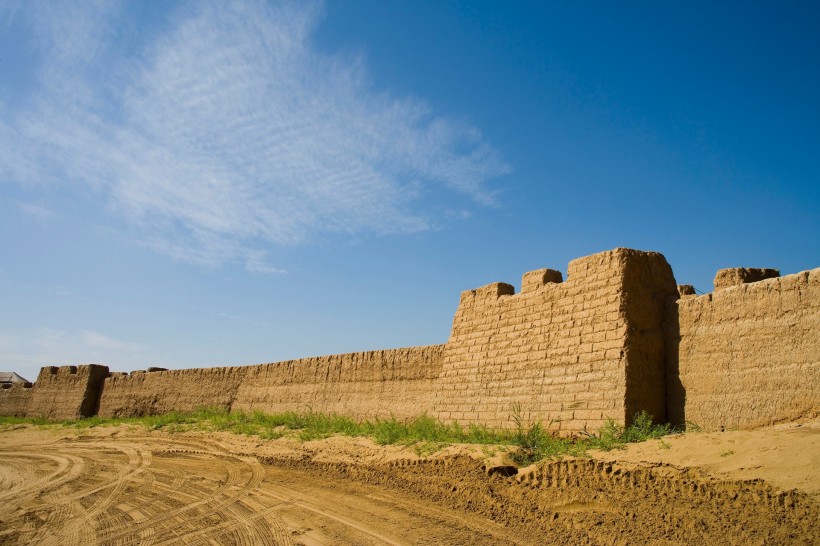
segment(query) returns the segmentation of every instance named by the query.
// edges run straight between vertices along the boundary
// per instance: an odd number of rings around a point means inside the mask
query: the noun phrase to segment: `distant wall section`
[[[201,407],[236,410],[276,412],[311,409],[315,411],[332,412],[363,418],[394,415],[401,417],[415,416],[429,407],[434,382],[440,372],[443,346],[434,346],[375,351],[318,357],[251,366],[160,371],[115,375],[105,380],[99,414],[105,417],[152,415],[173,411],[191,411]]]
[[[28,417],[41,417],[49,419],[74,419],[92,416],[97,413],[100,393],[103,381],[109,374],[108,366],[90,364],[77,366],[48,366],[42,368],[35,384],[32,388],[26,412]]]
[[[690,421],[708,429],[725,428],[753,428],[790,420],[817,417],[820,410],[820,269],[744,284],[751,277],[739,268],[737,272],[723,270],[716,278],[716,289],[712,294],[683,297],[677,304],[680,335],[676,373],[670,376],[669,401],[670,419],[674,422]],[[726,279],[735,279],[734,285]]]
[[[32,392],[32,384],[27,382],[22,382],[3,386],[0,390],[0,415],[7,416],[22,417],[26,416],[27,411]]]
[[[133,372],[129,374],[113,374],[105,380],[100,401],[99,415],[103,417],[124,417],[154,415],[175,411],[187,412],[203,407],[230,410],[235,399],[237,391],[249,367],[217,367],[143,372]]]
[[[352,353],[287,361],[249,367],[244,383],[239,388],[233,408],[245,410],[260,409],[272,412],[292,410],[310,410],[347,415],[358,418],[386,417],[393,415],[399,418],[416,417],[431,407],[436,382],[441,371],[444,345],[429,346]]]

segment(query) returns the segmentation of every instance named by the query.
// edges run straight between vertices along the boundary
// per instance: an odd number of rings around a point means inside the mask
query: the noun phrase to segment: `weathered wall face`
[[[247,372],[248,367],[218,367],[132,373],[128,375],[113,375],[105,380],[99,408],[99,415],[105,417],[118,417],[152,415],[166,413],[172,411],[191,411],[203,407],[230,410],[235,399],[237,391]]]
[[[434,386],[441,370],[444,345],[432,346],[354,353],[296,360],[249,367],[244,382],[240,387],[233,408],[243,410],[264,409],[271,412],[311,409],[315,411],[344,414],[358,418],[388,417],[392,414],[399,418],[412,418],[431,408]]]
[[[820,268],[796,274],[717,289],[711,295],[683,297],[677,304],[680,329],[678,377],[670,376],[669,401],[670,419],[674,422],[690,421],[708,429],[723,427],[752,428],[795,419],[817,417],[820,410]]]
[[[203,406],[231,410],[263,410],[267,412],[312,409],[316,411],[333,412],[363,418],[393,415],[400,417],[415,416],[428,408],[434,382],[440,371],[443,345],[327,356],[252,366],[162,371],[109,377],[105,382],[99,412],[101,416],[132,416],[158,414],[173,411],[191,411]]]
[[[566,282],[559,271],[542,269],[524,274],[520,295],[508,284],[496,283],[462,293],[449,342],[445,345],[335,355],[254,366],[109,374],[106,366],[45,367],[33,388],[0,389],[0,414],[64,419],[92,415],[129,416],[193,410],[200,407],[273,412],[308,409],[363,418],[390,416],[409,419],[425,412],[445,422],[480,423],[495,427],[510,427],[513,410],[517,405],[526,424],[536,420],[563,434],[598,430],[608,417],[625,424],[640,410],[647,410],[656,421],[693,422],[707,428],[732,427],[752,428],[781,421],[818,417],[820,409],[820,269],[779,278],[777,270],[736,268],[718,271],[715,293],[698,297],[690,285],[677,286],[669,265],[661,254],[625,249],[616,249],[571,261]]]
[[[0,391],[0,415],[6,416],[25,417],[32,391],[32,383],[25,383],[16,383],[8,386],[4,386]]]
[[[95,415],[98,408],[99,395],[103,380],[109,373],[108,367],[95,364],[77,366],[43,367],[32,390],[26,412],[27,416],[54,419],[74,419]]]
[[[453,325],[434,402],[434,414],[444,421],[479,422],[498,427],[509,427],[512,407],[520,406],[524,420],[541,420],[562,433],[599,429],[608,417],[623,424],[640,408],[665,414],[664,389],[665,334],[662,325],[664,305],[677,297],[677,289],[668,264],[660,254],[618,249],[570,261],[567,282],[552,282],[561,278],[541,270],[524,275],[522,293],[514,296],[511,285],[499,283],[463,292]],[[636,306],[632,312],[625,309],[626,300]],[[644,384],[626,379],[630,373]]]

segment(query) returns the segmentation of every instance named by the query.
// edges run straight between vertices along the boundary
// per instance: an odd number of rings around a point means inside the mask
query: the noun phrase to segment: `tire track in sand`
[[[125,467],[118,470],[110,482],[90,489],[83,489],[65,496],[61,500],[70,504],[70,509],[76,514],[63,528],[60,534],[51,539],[42,542],[43,546],[58,546],[62,544],[91,544],[96,537],[90,536],[90,530],[94,528],[102,512],[109,511],[112,505],[125,490],[138,476],[142,475],[143,479],[139,486],[139,490],[150,489],[153,484],[153,474],[144,471],[150,466],[152,457],[150,451],[143,449],[137,449],[130,447],[116,447],[116,450],[126,455],[128,459]],[[83,444],[83,452],[86,452],[86,458],[93,458],[98,452],[88,453],[89,449],[96,447],[98,451],[107,448],[107,444],[96,444]],[[99,493],[103,493],[100,498],[95,500],[89,509],[84,508],[80,500],[93,497]]]
[[[175,454],[177,461],[194,458],[220,468],[227,476],[214,490],[200,490],[195,492],[195,500],[175,509],[149,515],[142,521],[132,523],[127,531],[113,530],[101,534],[99,538],[104,541],[116,541],[131,533],[150,528],[154,530],[153,537],[155,543],[172,543],[180,541],[183,537],[203,535],[211,528],[233,533],[232,541],[238,544],[278,544],[286,541],[287,533],[282,525],[267,525],[256,516],[233,506],[259,487],[264,477],[264,470],[255,458],[239,457],[217,452],[197,450],[194,454],[185,449],[165,449],[156,453],[161,459]],[[154,482],[154,495],[161,493],[172,496],[187,493],[184,484],[168,484]],[[190,442],[170,442],[174,444],[189,446]],[[228,523],[215,525],[211,522],[215,519]],[[190,532],[181,532],[180,528],[193,528]]]

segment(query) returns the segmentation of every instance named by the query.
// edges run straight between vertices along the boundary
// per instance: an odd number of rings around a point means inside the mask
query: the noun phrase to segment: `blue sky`
[[[42,365],[100,362],[119,370],[249,364],[331,353],[441,343],[447,339],[460,291],[500,280],[519,286],[522,272],[546,266],[562,270],[574,258],[620,246],[663,252],[679,280],[707,292],[718,267],[776,267],[786,274],[820,266],[820,36],[815,2],[664,3],[470,2],[3,2],[0,9],[0,364],[33,380]]]

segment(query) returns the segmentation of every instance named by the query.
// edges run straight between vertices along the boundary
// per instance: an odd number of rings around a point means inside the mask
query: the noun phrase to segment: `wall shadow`
[[[680,330],[679,307],[677,301],[672,301],[667,304],[666,320],[664,324],[666,352],[666,388],[667,418],[669,423],[675,426],[683,428],[686,424],[685,406],[686,402],[686,390],[680,378],[680,345],[681,337]]]

